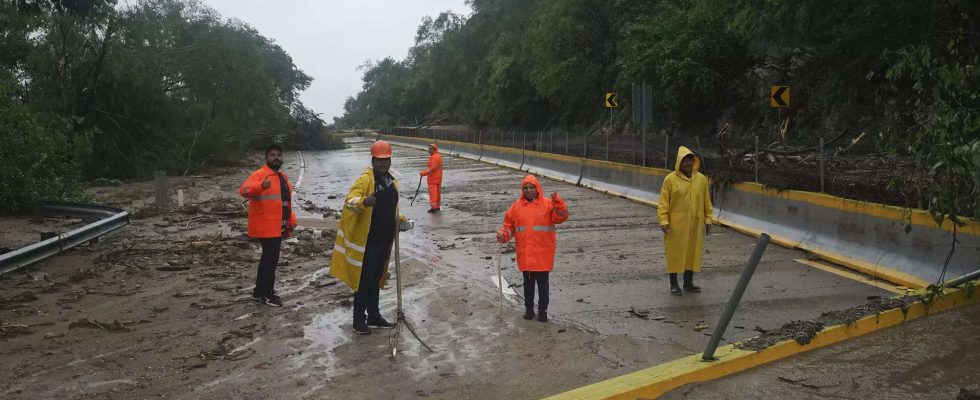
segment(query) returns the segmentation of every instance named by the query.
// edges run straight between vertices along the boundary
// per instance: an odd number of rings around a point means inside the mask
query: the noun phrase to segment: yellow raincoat
[[[372,168],[366,168],[360,177],[355,181],[346,198],[337,232],[329,273],[333,276],[349,285],[353,291],[357,291],[359,286],[361,269],[372,217],[372,208],[364,205],[364,199],[374,194],[374,174]],[[387,264],[381,274],[379,287],[384,287],[387,279]],[[397,191],[398,187],[397,178],[394,182]],[[404,220],[404,216],[400,216],[399,220]]]
[[[709,179],[699,172],[701,161],[696,156],[690,179],[680,171],[681,159],[694,152],[681,145],[678,152],[674,171],[665,177],[661,190],[658,206],[658,214],[659,224],[670,226],[670,233],[664,235],[667,273],[681,273],[685,270],[700,271],[705,230],[705,224],[713,224],[713,213],[709,190]]]

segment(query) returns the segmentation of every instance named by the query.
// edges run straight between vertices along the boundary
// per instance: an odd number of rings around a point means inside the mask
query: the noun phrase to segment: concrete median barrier
[[[527,171],[534,174],[545,176],[573,184],[579,184],[579,180],[581,176],[583,159],[579,158],[553,154],[536,152],[525,152],[523,170]]]
[[[773,244],[805,250],[823,259],[908,288],[920,288],[940,279],[948,255],[947,277],[973,271],[980,265],[980,221],[970,220],[955,228],[948,221],[940,228],[926,212],[835,197],[823,194],[788,190],[777,190],[753,183],[739,183],[715,188],[712,195],[717,219],[720,223],[747,234],[757,236],[763,232],[771,234]],[[450,142],[439,142],[459,156],[525,171],[590,188],[650,205],[656,205],[662,180],[671,171],[511,148]],[[383,136],[389,142],[424,149],[431,139],[390,136]],[[954,231],[957,239],[956,250],[950,255]],[[906,226],[912,229],[906,233]]]
[[[614,195],[624,197],[650,205],[656,205],[659,198],[659,192],[664,178],[669,172],[665,170],[594,160],[584,160],[580,181],[580,185]]]

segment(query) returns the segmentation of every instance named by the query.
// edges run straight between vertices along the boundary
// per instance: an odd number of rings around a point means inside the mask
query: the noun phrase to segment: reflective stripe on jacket
[[[510,208],[506,213],[502,230],[506,239],[514,236],[516,249],[518,268],[522,271],[552,271],[554,264],[556,247],[557,231],[556,225],[566,221],[569,215],[565,202],[558,196],[554,199],[545,197],[538,180],[532,175],[528,175],[521,183],[521,196]],[[523,196],[523,187],[529,183],[533,184],[537,190],[538,196],[532,203]]]
[[[374,194],[374,174],[372,168],[366,168],[354,183],[345,199],[345,203],[341,215],[329,270],[330,275],[346,283],[353,291],[357,292],[360,282],[360,275],[372,219],[372,208],[364,205],[364,199]],[[387,277],[387,265],[385,265],[380,278],[379,287],[384,287]],[[397,191],[398,185],[397,178],[393,183]]]
[[[282,174],[291,198],[293,198],[291,185],[283,171],[278,173],[264,164],[262,167],[252,173],[240,187],[240,195],[249,199],[248,214],[248,236],[255,238],[268,238],[281,237],[283,232],[283,205],[280,180],[277,174]],[[285,205],[289,208],[289,224],[296,226],[297,222],[290,203]],[[267,179],[271,182],[271,186],[267,189],[262,189],[262,182]]]

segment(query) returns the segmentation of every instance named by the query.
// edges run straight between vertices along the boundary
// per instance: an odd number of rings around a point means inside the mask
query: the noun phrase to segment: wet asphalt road
[[[541,179],[546,193],[557,191],[566,199],[572,217],[559,227],[557,263],[551,279],[551,323],[524,326],[519,286],[508,291],[505,314],[506,326],[538,331],[570,325],[596,336],[596,347],[612,364],[650,366],[701,351],[755,243],[755,239],[718,226],[707,239],[703,273],[695,276],[704,293],[671,296],[664,268],[662,238],[653,208],[560,182]],[[436,376],[432,364],[451,365],[460,373],[479,373],[484,367],[480,356],[497,350],[492,340],[473,340],[474,336],[509,334],[491,321],[497,313],[496,258],[498,248],[492,234],[501,223],[503,214],[518,195],[522,172],[446,155],[442,215],[429,215],[425,185],[413,207],[408,205],[429,155],[419,150],[395,146],[392,171],[400,180],[401,212],[416,222],[414,229],[401,235],[403,260],[415,266],[416,283],[406,289],[406,310],[421,335],[442,351],[425,356],[414,341],[401,338],[406,350],[419,356],[411,362],[417,378]],[[755,328],[774,329],[789,321],[814,318],[826,311],[851,307],[865,302],[868,296],[889,296],[889,292],[794,262],[806,254],[770,245],[760,264],[725,337],[725,343],[757,335]],[[368,142],[360,141],[343,151],[303,153],[307,168],[297,199],[339,209],[352,182],[369,163]],[[307,327],[307,337],[334,338],[320,345],[342,358],[328,362],[342,364],[345,353],[354,356],[343,334],[348,315],[337,312]],[[503,255],[504,278],[511,284],[521,284],[512,253]],[[394,308],[394,292],[382,291],[382,308],[389,315]],[[648,311],[652,317],[664,317],[659,321],[637,318],[628,312],[632,308]],[[587,375],[568,381],[578,387],[598,380]],[[472,302],[467,314],[454,309],[464,302]],[[299,163],[293,161],[286,170],[296,177]],[[379,347],[388,344],[378,339],[370,339]],[[708,329],[694,330],[698,325],[708,325]]]

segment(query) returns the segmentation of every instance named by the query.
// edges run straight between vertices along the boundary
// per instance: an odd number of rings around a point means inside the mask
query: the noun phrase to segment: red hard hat
[[[372,157],[377,158],[390,158],[392,155],[392,149],[390,144],[386,141],[382,140],[377,140],[371,147],[371,153]]]

